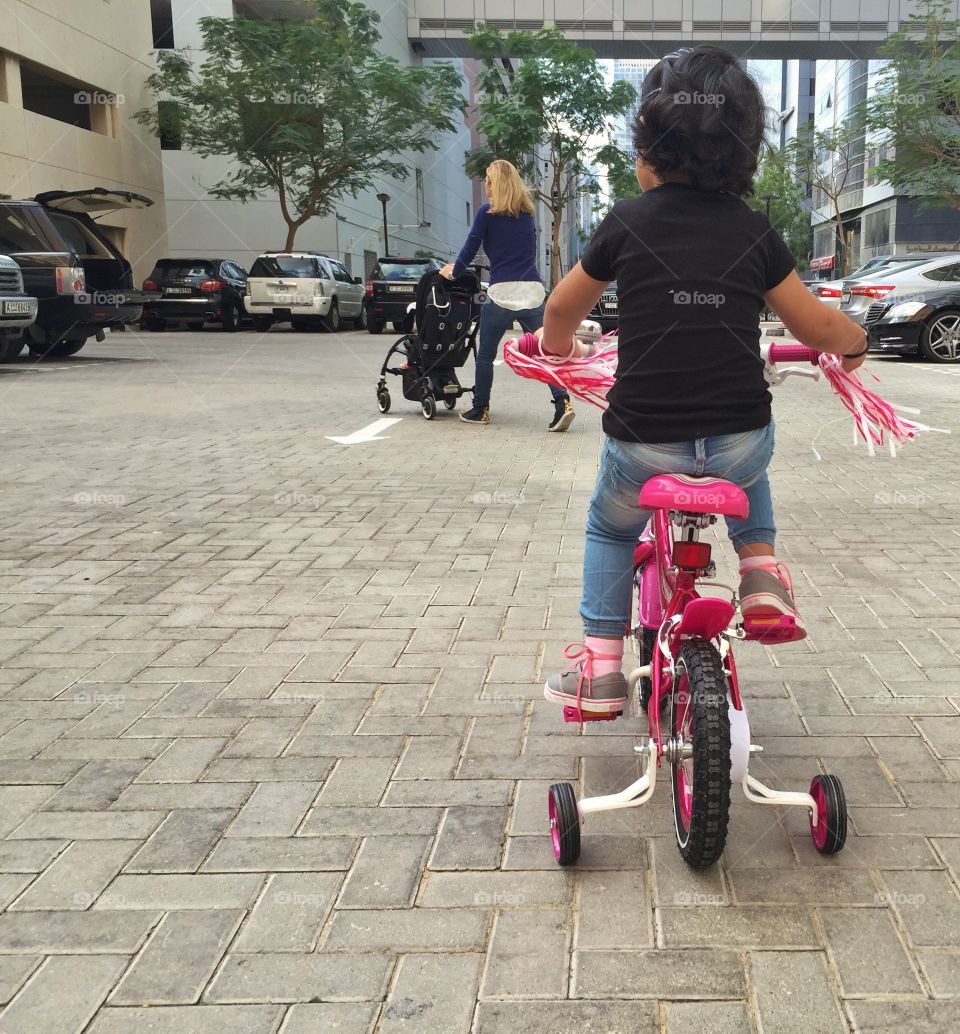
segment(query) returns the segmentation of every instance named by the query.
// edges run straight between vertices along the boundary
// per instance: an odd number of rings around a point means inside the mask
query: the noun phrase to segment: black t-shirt
[[[778,284],[796,267],[793,257],[765,216],[750,209],[741,198],[725,193],[701,191],[686,184],[666,183],[635,198],[617,202],[598,228],[580,260],[587,275],[602,281],[616,280],[619,299],[619,355],[616,382],[610,392],[602,426],[609,436],[629,442],[663,443],[744,432],[765,426],[771,418],[771,401],[759,352],[759,317],[765,293]]]

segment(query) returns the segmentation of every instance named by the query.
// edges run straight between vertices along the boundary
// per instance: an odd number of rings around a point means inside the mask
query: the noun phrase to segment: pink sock
[[[593,676],[597,677],[621,672],[624,646],[623,639],[611,639],[586,635],[584,640],[585,644],[590,650],[594,656],[591,669]],[[610,657],[614,659],[600,659]]]
[[[751,570],[762,569],[767,571],[774,575],[778,575],[777,568],[778,559],[774,556],[761,555],[747,557],[740,560],[739,572],[742,576]]]

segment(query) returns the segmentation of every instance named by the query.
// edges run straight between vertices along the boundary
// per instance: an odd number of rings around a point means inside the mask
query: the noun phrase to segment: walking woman
[[[482,245],[491,263],[488,297],[481,310],[473,408],[459,417],[468,423],[487,424],[495,361],[501,339],[516,320],[525,331],[533,332],[543,326],[545,291],[537,266],[533,202],[515,167],[506,160],[494,160],[486,170],[485,187],[489,201],[479,208],[467,239],[455,263],[446,265],[441,271],[445,276],[456,278],[464,273]],[[549,386],[555,412],[547,430],[561,433],[569,427],[575,416],[568,393],[554,386]]]

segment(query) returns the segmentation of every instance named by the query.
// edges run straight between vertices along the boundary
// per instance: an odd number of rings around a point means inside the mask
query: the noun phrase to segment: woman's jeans
[[[488,298],[482,306],[479,327],[475,385],[473,394],[475,407],[487,407],[489,403],[494,374],[493,363],[497,356],[500,342],[503,336],[516,320],[526,332],[532,333],[543,326],[544,304],[532,309],[512,310],[501,307]],[[554,401],[568,398],[567,392],[553,385],[549,385]]]
[[[633,582],[633,557],[636,543],[653,512],[640,509],[636,501],[641,488],[653,475],[664,473],[710,476],[734,482],[746,492],[750,512],[745,520],[726,519],[730,539],[736,549],[752,543],[775,544],[775,528],[767,468],[774,449],[774,425],[772,420],[766,427],[744,433],[663,444],[634,444],[606,437],[597,480],[588,513],[581,608],[585,634],[615,638],[628,634]]]

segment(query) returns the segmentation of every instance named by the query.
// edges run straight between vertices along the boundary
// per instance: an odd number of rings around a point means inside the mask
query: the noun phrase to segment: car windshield
[[[316,260],[311,257],[297,257],[289,255],[275,255],[258,258],[251,269],[250,277],[272,277],[276,276],[289,277],[314,278],[318,276]]]
[[[212,275],[212,264],[194,262],[173,263],[161,262],[156,266],[152,279],[159,279],[163,280]]]
[[[25,210],[0,205],[0,254],[17,253],[44,252],[59,250],[59,246],[44,237],[40,228]]]
[[[382,280],[419,280],[430,268],[430,263],[422,263],[381,263],[379,267]]]

